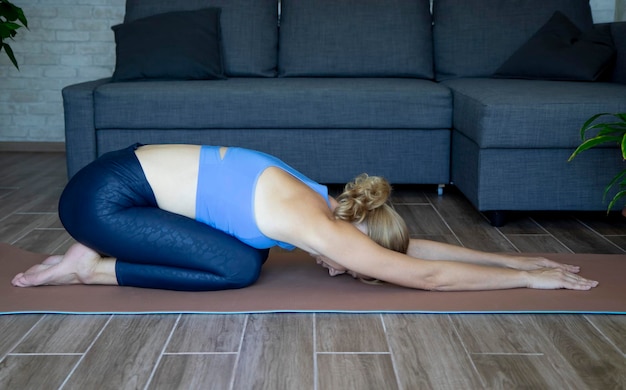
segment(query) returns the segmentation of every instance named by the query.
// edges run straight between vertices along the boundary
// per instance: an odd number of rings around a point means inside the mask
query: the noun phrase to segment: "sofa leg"
[[[445,185],[446,184],[439,184],[438,187],[437,192],[438,196],[442,196],[444,191]]]
[[[485,216],[487,217],[492,226],[497,227],[501,227],[505,225],[507,216],[505,211],[499,210],[496,210],[492,211],[488,211],[484,212]]]

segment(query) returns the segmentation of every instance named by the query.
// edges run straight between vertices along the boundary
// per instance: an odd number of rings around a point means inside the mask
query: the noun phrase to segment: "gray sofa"
[[[393,183],[455,184],[479,210],[493,212],[495,225],[502,210],[603,210],[606,206],[601,199],[602,188],[621,166],[614,150],[593,150],[567,164],[567,158],[579,142],[578,128],[588,117],[599,112],[626,112],[626,22],[596,26],[611,33],[617,50],[616,64],[605,81],[588,82],[504,79],[491,78],[500,65],[559,9],[582,29],[592,28],[591,12],[587,0],[434,0],[432,11],[428,0],[281,0],[272,0],[127,0],[125,23],[163,12],[221,7],[221,42],[225,80],[146,80],[115,82],[105,79],[68,86],[63,91],[69,176],[101,154],[134,143],[190,143],[244,146],[274,154],[320,183],[343,183],[362,172],[385,176]]]

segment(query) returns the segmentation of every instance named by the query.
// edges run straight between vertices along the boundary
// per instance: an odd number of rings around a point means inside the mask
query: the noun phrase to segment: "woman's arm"
[[[565,270],[572,273],[578,273],[580,269],[578,266],[563,264],[541,257],[519,256],[504,254],[490,253],[469,249],[454,245],[426,240],[416,239],[411,239],[407,253],[410,257],[432,260],[448,260],[481,265],[505,267],[522,270],[532,270],[544,268],[556,268]]]
[[[350,270],[391,283],[407,287],[430,290],[450,291],[461,290],[486,290],[515,288],[568,289],[587,290],[596,286],[597,282],[586,279],[563,268],[540,268],[532,270],[524,270],[459,261],[471,257],[464,249],[458,253],[451,252],[455,261],[440,259],[436,261],[413,257],[388,250],[376,244],[352,225],[341,221],[321,222],[311,241],[311,247]]]
[[[517,288],[556,289],[566,289],[587,290],[596,286],[597,282],[586,279],[578,275],[559,268],[543,268],[530,271],[450,261],[437,261],[413,259],[413,263],[394,275],[397,284],[413,287],[416,281],[420,280],[418,288],[441,291],[478,290],[491,290]],[[421,268],[420,272],[413,274],[412,270],[417,267]]]
[[[310,253],[325,256],[347,269],[356,273],[406,287],[431,290],[478,290],[516,288],[520,287],[588,289],[598,284],[560,268],[525,270],[503,267],[504,260],[494,257],[482,264],[471,264],[470,259],[478,263],[487,256],[463,249],[459,250],[446,246],[413,243],[412,253],[415,257],[385,249],[377,244],[351,224],[334,218],[324,199],[287,174],[277,169],[268,168],[258,182],[255,203],[257,224],[262,232],[269,237],[292,244]],[[427,258],[439,259],[443,261],[432,261]]]

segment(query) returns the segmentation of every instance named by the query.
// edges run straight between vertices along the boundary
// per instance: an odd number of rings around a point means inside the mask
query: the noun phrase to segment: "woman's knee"
[[[106,208],[108,204],[100,201],[97,188],[79,172],[68,184],[60,197],[58,209],[59,218],[64,227],[71,236],[80,242],[95,249],[102,250],[101,248],[94,246],[102,239],[108,236],[108,226],[106,221],[116,210],[111,207]]]
[[[250,247],[243,251],[245,253],[238,253],[237,260],[233,262],[232,267],[225,277],[232,286],[232,288],[242,288],[247,287],[255,283],[260,276],[262,266],[268,257],[269,251],[268,249],[261,250],[252,248]]]
[[[67,185],[61,195],[58,207],[59,218],[65,228],[72,236],[84,230],[84,227],[90,225],[88,221],[90,219],[91,213],[87,206],[91,201],[90,194],[86,194],[85,190],[83,189],[81,177],[77,175]]]

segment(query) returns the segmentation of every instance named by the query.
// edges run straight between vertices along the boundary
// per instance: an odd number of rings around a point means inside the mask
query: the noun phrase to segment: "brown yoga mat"
[[[47,255],[28,252],[0,242],[0,314],[23,313],[246,313],[273,312],[348,312],[463,313],[603,313],[626,314],[626,255],[591,255],[549,254],[545,256],[558,261],[580,265],[584,276],[600,281],[599,286],[589,291],[547,290],[518,289],[497,291],[461,292],[433,292],[416,290],[389,285],[368,285],[345,275],[330,278],[326,270],[316,265],[312,258],[303,252],[272,252],[257,283],[246,289],[211,292],[183,292],[112,286],[47,286],[31,288],[14,288],[10,282],[14,275],[43,260]]]

